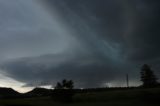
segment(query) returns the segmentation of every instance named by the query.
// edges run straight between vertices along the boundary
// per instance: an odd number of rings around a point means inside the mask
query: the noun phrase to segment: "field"
[[[160,94],[160,88],[154,88],[150,89],[134,89],[122,90],[104,91],[83,93],[79,93],[75,95],[73,99],[73,103],[57,103],[50,97],[42,97],[32,98],[14,99],[1,99],[0,102],[0,106],[136,106],[144,106],[142,105],[149,106],[160,106],[160,100],[159,102]]]

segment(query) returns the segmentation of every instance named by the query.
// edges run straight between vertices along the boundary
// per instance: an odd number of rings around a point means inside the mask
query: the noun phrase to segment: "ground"
[[[32,98],[14,99],[1,99],[0,102],[0,106],[136,106],[134,105],[139,106],[160,106],[160,102],[158,98],[160,98],[160,88],[151,88],[149,89],[136,89],[122,90],[106,91],[87,93],[79,93],[75,95],[73,99],[73,103],[57,103],[50,97],[42,97]]]

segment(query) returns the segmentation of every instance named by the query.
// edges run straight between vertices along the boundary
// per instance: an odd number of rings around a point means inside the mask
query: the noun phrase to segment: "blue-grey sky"
[[[0,74],[1,75],[0,82],[9,82],[4,84],[0,84],[2,86],[10,86],[21,90],[27,87],[42,85],[51,85],[65,78],[74,80],[76,87],[100,87],[109,85],[110,86],[125,86],[125,75],[129,73],[130,79],[130,85],[140,85],[139,76],[140,66],[145,63],[150,64],[158,76],[160,76],[158,64],[160,60],[159,49],[160,45],[159,41],[160,39],[159,35],[160,21],[160,10],[159,6],[160,2],[157,0],[101,0],[13,0],[0,0],[0,64],[1,69]],[[15,85],[10,85],[13,81]]]

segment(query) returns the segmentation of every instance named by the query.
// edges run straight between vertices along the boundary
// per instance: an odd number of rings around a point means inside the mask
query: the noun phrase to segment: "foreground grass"
[[[160,88],[155,88],[153,89],[141,89],[123,90],[109,91],[86,93],[76,94],[74,97],[74,102],[69,104],[59,103],[54,102],[52,98],[50,97],[33,98],[19,99],[5,99],[0,100],[0,106],[136,106],[134,105],[140,106],[144,106],[142,105],[149,106],[160,106],[160,103],[158,99],[160,98]]]

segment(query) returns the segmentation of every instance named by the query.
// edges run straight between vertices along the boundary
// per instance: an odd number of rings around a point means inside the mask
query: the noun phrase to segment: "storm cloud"
[[[26,1],[18,0],[12,2],[9,0],[0,0],[0,15],[3,17],[0,17],[0,41],[1,73],[9,77],[26,84],[25,86],[35,85],[38,83],[45,85],[55,84],[56,82],[65,78],[74,80],[77,87],[90,87],[107,86],[104,84],[109,83],[115,86],[121,86],[125,84],[125,75],[129,73],[132,85],[139,85],[139,69],[143,63],[147,63],[152,65],[157,75],[160,75],[159,71],[160,43],[159,44],[160,24],[160,1],[156,0],[111,0],[40,0],[42,1],[30,0]]]

